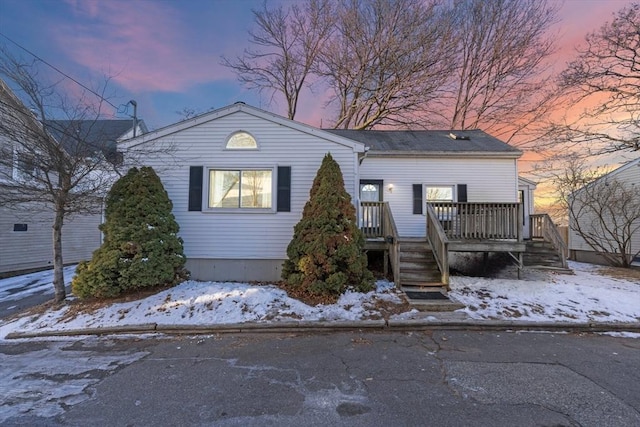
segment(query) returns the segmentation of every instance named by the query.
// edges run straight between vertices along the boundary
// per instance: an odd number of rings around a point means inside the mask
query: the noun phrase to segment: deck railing
[[[400,254],[398,232],[391,210],[387,202],[360,202],[359,218],[360,226],[366,239],[384,239],[387,245],[389,252],[389,258],[391,262],[391,267],[395,283],[399,286],[399,268]]]
[[[504,239],[522,241],[522,203],[481,203],[459,202],[429,202],[428,206],[432,207],[436,216],[442,225],[445,234],[449,240],[499,240]]]
[[[385,216],[386,210],[384,210],[385,202],[361,202],[360,207],[360,226],[366,238],[374,238],[385,237],[386,233],[384,228]]]
[[[433,206],[427,204],[426,209],[426,231],[427,239],[432,249],[435,258],[441,273],[441,283],[449,287],[449,278],[448,241],[441,223]]]
[[[389,255],[391,262],[391,266],[393,274],[394,282],[400,288],[400,246],[398,232],[389,204],[385,202],[383,206],[383,231],[388,244],[389,244]]]
[[[538,238],[551,243],[555,249],[562,262],[562,267],[567,268],[567,255],[568,249],[566,243],[560,234],[556,226],[548,214],[534,214],[530,216],[530,235],[532,239]]]

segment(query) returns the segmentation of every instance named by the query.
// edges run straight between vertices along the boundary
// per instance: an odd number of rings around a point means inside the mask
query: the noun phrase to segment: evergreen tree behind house
[[[338,164],[328,153],[324,158],[312,185],[309,199],[304,208],[302,218],[294,228],[294,235],[287,249],[288,260],[284,262],[282,278],[291,286],[302,287],[311,294],[337,296],[349,289],[364,292],[370,291],[373,287],[373,275],[367,268],[367,259],[364,249],[364,237],[356,222],[356,212],[349,194],[345,189],[343,176]]]
[[[106,199],[105,222],[100,228],[104,235],[104,242],[93,254],[91,261],[81,263],[78,267],[72,285],[73,293],[81,298],[92,297],[114,297],[128,291],[167,285],[176,284],[185,279],[189,274],[184,268],[186,260],[183,250],[183,240],[177,236],[179,228],[172,212],[172,203],[158,176],[151,167],[142,167],[141,169],[133,168],[113,185]]]

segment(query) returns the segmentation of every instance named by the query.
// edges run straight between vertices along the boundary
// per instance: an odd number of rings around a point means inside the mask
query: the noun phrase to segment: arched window
[[[254,137],[248,133],[244,131],[239,131],[232,134],[228,139],[225,148],[228,149],[257,149],[258,147],[257,143]]]

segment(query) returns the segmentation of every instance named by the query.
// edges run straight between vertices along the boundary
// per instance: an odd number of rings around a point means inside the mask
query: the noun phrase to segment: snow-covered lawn
[[[640,322],[640,271],[636,270],[625,271],[620,269],[605,268],[588,264],[570,262],[570,268],[574,270],[575,275],[558,274],[532,270],[525,271],[524,280],[502,279],[481,279],[469,277],[452,277],[450,297],[467,306],[464,311],[473,319],[503,319],[529,321],[596,322]]]
[[[277,286],[188,281],[140,300],[95,305],[70,304],[57,309],[36,310],[17,318],[0,323],[0,340],[13,331],[49,331],[156,323],[160,325],[218,325],[244,323],[272,323],[292,321],[322,321],[326,322],[353,321],[388,318],[393,320],[437,318],[442,315],[435,313],[423,313],[408,307],[392,283],[378,280],[376,290],[368,293],[346,293],[336,304],[311,306],[291,298]],[[640,322],[640,276],[633,272],[627,279],[590,264],[570,263],[575,275],[558,274],[544,271],[526,270],[523,281],[512,278],[492,278],[451,277],[451,298],[467,306],[457,315],[474,319],[499,319],[524,321],[601,322]],[[12,297],[1,292],[11,284],[21,280],[34,286],[42,286],[42,282],[50,279],[50,272],[31,274],[28,280],[17,278],[0,280],[0,299]],[[506,271],[505,276],[513,276],[513,271]],[[66,274],[67,281],[71,279],[71,274]]]

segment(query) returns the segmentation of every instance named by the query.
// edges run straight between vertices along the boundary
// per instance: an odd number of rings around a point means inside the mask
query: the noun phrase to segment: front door
[[[361,203],[360,216],[360,224],[366,234],[372,233],[381,227],[381,214],[382,206],[380,202],[383,200],[383,180],[360,180],[360,199]]]

